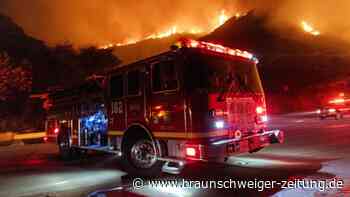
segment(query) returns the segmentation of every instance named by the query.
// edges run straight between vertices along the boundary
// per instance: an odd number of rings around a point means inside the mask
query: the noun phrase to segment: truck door
[[[180,86],[180,66],[175,60],[171,59],[165,59],[167,60],[158,61],[151,64],[151,76],[150,103],[151,119],[150,117],[152,131],[154,132],[156,137],[168,137],[168,138],[185,136],[186,134],[185,118],[184,107],[184,99]]]
[[[110,98],[109,115],[108,115],[110,118],[108,122],[109,122],[109,130],[112,131],[122,131],[125,129],[126,125],[125,101],[124,96],[124,77],[123,73],[117,73],[119,74],[115,74],[110,77],[109,92]]]
[[[144,123],[145,121],[146,114],[145,113],[145,99],[144,95],[145,81],[145,73],[139,68],[135,69],[133,69],[128,71],[126,74],[126,87],[127,85],[125,99],[126,109],[127,125],[129,125],[136,122],[140,122]]]

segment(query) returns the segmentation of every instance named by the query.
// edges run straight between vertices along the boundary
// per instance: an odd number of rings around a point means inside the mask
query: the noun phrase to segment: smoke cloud
[[[269,12],[274,18],[273,24],[298,24],[302,20],[306,20],[312,24],[323,34],[329,34],[350,40],[350,20],[346,20],[349,13],[350,1],[346,0],[277,0],[175,0],[131,0],[125,1],[113,0],[26,0],[0,0],[0,12],[11,17],[29,34],[37,38],[44,40],[50,44],[55,44],[69,41],[76,45],[91,45],[123,42],[130,38],[140,38],[154,33],[163,31],[174,25],[182,29],[188,29],[194,27],[206,30],[216,22],[215,18],[223,8],[229,13],[244,12],[250,9],[256,9],[260,12]]]

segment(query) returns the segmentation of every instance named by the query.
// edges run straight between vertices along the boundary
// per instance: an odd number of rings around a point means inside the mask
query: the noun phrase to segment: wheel
[[[71,160],[73,155],[73,150],[70,145],[69,138],[70,137],[66,134],[60,134],[58,137],[58,145],[60,157],[64,160]]]
[[[162,166],[163,166],[164,162],[157,160],[157,151],[154,146],[154,144],[151,139],[145,138],[139,138],[138,140],[133,140],[126,144],[125,149],[124,147],[122,162],[123,160],[123,166],[124,170],[128,172],[130,175],[147,176],[156,176],[160,175]]]

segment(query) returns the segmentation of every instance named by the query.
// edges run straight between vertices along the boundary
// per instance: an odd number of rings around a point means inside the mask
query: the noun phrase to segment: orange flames
[[[218,26],[220,26],[224,24],[229,18],[229,16],[227,16],[225,10],[222,10],[220,15],[219,16]]]
[[[304,31],[311,34],[311,35],[315,36],[319,36],[320,34],[321,33],[312,26],[312,25],[305,21],[301,21],[301,25]]]
[[[234,16],[238,18],[242,15],[239,13],[233,13],[229,14],[226,10],[221,10],[217,17],[213,20],[216,20],[208,23],[213,25],[208,25],[208,28],[204,29],[199,27],[192,27],[184,28],[186,27],[179,28],[179,26],[177,25],[173,25],[168,29],[164,31],[156,33],[151,34],[147,36],[140,38],[129,38],[122,42],[118,43],[112,43],[100,46],[99,48],[102,49],[107,49],[112,47],[119,46],[134,44],[138,42],[143,40],[154,39],[158,39],[167,37],[171,36],[175,34],[195,34],[206,33],[210,32],[214,30],[225,23],[230,17]]]

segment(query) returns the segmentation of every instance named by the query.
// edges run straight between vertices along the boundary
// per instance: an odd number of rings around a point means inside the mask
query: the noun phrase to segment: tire
[[[126,143],[123,149],[122,164],[123,168],[129,175],[134,176],[143,176],[152,177],[161,175],[161,170],[164,162],[158,160],[156,155],[157,151],[153,145],[153,143],[151,139],[144,137],[143,138],[133,139],[134,140],[129,139],[130,141]]]

